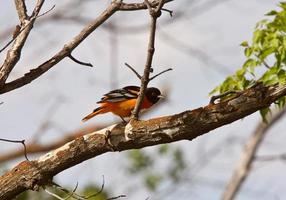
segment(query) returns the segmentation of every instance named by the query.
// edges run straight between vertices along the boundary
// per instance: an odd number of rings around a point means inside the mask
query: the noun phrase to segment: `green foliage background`
[[[266,85],[281,84],[285,84],[286,80],[286,9],[286,2],[279,3],[280,11],[273,10],[266,14],[267,18],[258,22],[255,28],[251,42],[244,41],[240,44],[244,49],[244,54],[246,59],[241,68],[233,75],[227,77],[222,84],[215,88],[211,93],[224,93],[228,91],[238,91],[243,90],[251,86],[257,82],[261,82]],[[285,104],[285,97],[281,97],[276,103],[279,107],[283,107]],[[266,115],[270,110],[268,107],[267,109],[261,110],[261,114],[264,119]]]

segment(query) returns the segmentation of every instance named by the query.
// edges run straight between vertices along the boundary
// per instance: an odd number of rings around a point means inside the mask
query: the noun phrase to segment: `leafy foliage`
[[[239,70],[237,70],[235,74],[227,77],[222,84],[215,88],[211,93],[212,94],[217,92],[222,93],[229,91],[243,90],[249,87],[258,81],[262,82],[266,85],[279,84],[286,84],[286,2],[279,3],[280,11],[272,10],[266,14],[267,18],[258,22],[253,33],[253,35],[251,43],[245,41],[240,44],[244,49],[244,54],[246,58],[245,62]],[[279,107],[285,106],[285,96],[276,102]],[[264,120],[266,115],[269,111],[269,109],[265,109],[261,111],[261,113]]]

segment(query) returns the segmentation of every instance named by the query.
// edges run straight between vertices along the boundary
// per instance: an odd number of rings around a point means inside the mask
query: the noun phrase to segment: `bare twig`
[[[169,13],[170,17],[173,17],[173,11],[168,9],[162,8],[161,10]]]
[[[55,7],[57,5],[53,5],[50,9],[41,14],[36,17],[39,18],[47,14],[52,11]]]
[[[264,155],[256,156],[254,157],[255,161],[264,161],[262,162],[267,161],[272,161],[277,160],[286,161],[286,153],[281,153],[283,154],[273,155]]]
[[[264,60],[262,62],[266,68],[270,69],[271,68],[269,64]]]
[[[118,195],[120,196],[112,197],[105,200],[113,200],[121,198],[125,198],[127,196],[125,195]]]
[[[18,36],[16,36],[14,42],[12,46],[7,53],[4,62],[0,68],[0,88],[4,86],[9,75],[19,60],[21,55],[22,49],[33,27],[33,25],[37,17],[44,2],[44,0],[37,0],[37,2],[33,11],[32,15],[28,18],[26,11],[25,2],[22,0],[15,0],[15,4],[18,12],[19,18],[21,22],[21,26],[23,26],[24,31],[18,31],[20,32]],[[17,27],[16,30],[18,29]]]
[[[164,4],[164,0],[160,0],[158,6],[154,10],[148,0],[146,0],[144,1],[149,11],[150,17],[151,15],[151,20],[149,38],[147,57],[145,65],[144,73],[141,79],[141,85],[139,95],[137,99],[135,107],[132,113],[132,119],[138,119],[138,115],[144,98],[145,92],[146,89],[149,81],[149,76],[151,71],[152,65],[153,57],[155,50],[155,41],[156,25],[158,17],[160,17],[161,13],[161,8],[162,8]]]
[[[64,199],[66,200],[73,196],[75,193],[78,187],[78,183],[77,181],[76,185],[69,196],[68,196]]]
[[[90,63],[88,63],[80,61],[74,57],[70,54],[71,55],[68,55],[69,58],[75,62],[81,65],[92,67],[94,66]]]
[[[174,69],[170,68],[165,70],[164,70],[161,72],[157,74],[150,78],[149,77],[149,82],[162,74],[172,70]]]
[[[283,117],[286,112],[286,108],[283,109],[272,116],[267,116],[271,119],[268,119],[268,124],[261,122],[258,125],[256,129],[249,139],[248,139],[240,159],[233,173],[232,177],[225,188],[224,192],[221,199],[224,200],[230,200],[234,199],[244,181],[248,175],[251,169],[251,166],[255,158],[255,155],[264,138],[266,134],[268,129],[274,125]]]
[[[24,149],[24,155],[27,161],[29,161],[27,154],[27,148],[25,142],[25,140],[13,140],[0,138],[0,141],[8,142],[15,143],[21,143],[23,145]]]
[[[209,103],[211,104],[215,104],[215,101],[218,99],[220,99],[229,95],[233,94],[237,94],[240,92],[238,91],[227,91],[227,92],[217,95],[212,96]]]
[[[11,40],[5,45],[0,49],[0,53],[2,53],[10,44],[14,42],[14,41],[17,37],[29,24],[27,24],[21,29],[22,28],[18,25],[17,25],[13,33],[13,36]]]
[[[48,144],[41,144],[37,143],[33,140],[26,145],[26,154],[30,154],[43,153],[49,151],[50,151],[61,146],[70,141],[88,133],[91,132],[95,131],[103,127],[104,127],[104,125],[100,126],[96,125],[97,126],[91,126],[80,129],[69,133],[65,133],[63,137],[56,140]],[[0,156],[0,163],[2,163],[19,157],[23,155],[23,153],[22,149],[15,149],[15,150],[7,152],[6,153],[2,152]]]
[[[65,199],[52,192],[45,188],[44,189],[45,192],[59,200],[65,200]]]
[[[105,183],[104,178],[104,176],[102,176],[103,180],[101,187],[101,189],[97,192],[94,194],[87,196],[80,195],[76,193],[75,192],[78,186],[78,182],[75,187],[71,193],[68,189],[64,188],[58,184],[53,182],[52,183],[53,186],[67,194],[69,195],[65,198],[65,200],[71,197],[75,198],[73,199],[82,200],[87,200],[97,196],[103,191]],[[106,200],[110,200],[117,199],[123,197],[127,197],[124,195],[120,195],[118,196],[109,198]]]
[[[101,189],[97,192],[94,194],[87,196],[86,199],[90,199],[90,198],[98,196],[101,192],[102,194],[103,188],[104,190],[105,182],[104,175],[102,175],[102,182]]]
[[[134,73],[138,78],[139,79],[141,80],[142,77],[141,76],[134,68],[127,63],[124,64],[127,66],[133,73],[134,71]]]
[[[13,43],[20,34],[23,31],[29,26],[32,21],[30,21],[30,22],[26,24],[22,29],[21,26],[17,25],[15,30],[14,31],[12,39],[5,45],[0,49],[0,53],[2,53],[9,45]],[[43,16],[47,14],[55,8],[55,5],[53,5],[49,10],[40,15],[36,16],[36,18],[42,17]]]
[[[76,191],[78,187],[78,182],[75,187],[72,191],[70,191],[67,189],[54,182],[52,182],[51,185],[57,189],[67,194],[68,196],[63,199],[65,200],[71,197],[72,197],[77,200],[85,200],[85,198],[75,192]]]
[[[8,73],[5,66],[5,70],[0,68],[0,94],[2,94],[21,87],[31,82],[39,77],[50,69],[66,57],[68,57],[74,49],[92,33],[96,28],[104,23],[108,19],[117,11],[128,11],[144,9],[148,7],[143,3],[135,3],[137,4],[129,3],[123,3],[120,1],[113,1],[107,8],[106,10],[102,12],[100,16],[99,16],[85,27],[82,31],[69,42],[63,46],[63,48],[51,58],[37,67],[31,70],[23,76],[19,78],[7,83],[5,82],[10,72]],[[152,6],[158,5],[160,0],[156,0],[152,2]],[[15,41],[15,42],[20,39],[22,34],[20,34]],[[27,29],[28,31],[32,23],[28,27]],[[165,2],[169,2],[172,0],[168,0]],[[23,34],[26,33],[26,31],[23,31]],[[14,67],[14,62],[13,65]]]

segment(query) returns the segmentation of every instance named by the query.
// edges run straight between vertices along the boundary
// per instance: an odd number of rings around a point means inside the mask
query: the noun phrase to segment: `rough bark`
[[[5,174],[0,179],[0,199],[10,199],[26,190],[37,190],[40,186],[47,185],[54,176],[63,171],[84,161],[107,152],[128,150],[129,149],[136,149],[166,143],[174,142],[180,140],[191,140],[214,129],[230,123],[234,121],[245,117],[260,109],[267,107],[276,100],[286,94],[286,85],[280,86],[276,85],[272,86],[264,86],[261,84],[257,84],[251,88],[237,94],[232,98],[216,104],[210,104],[204,107],[170,116],[161,117],[144,121],[131,120],[127,125],[121,124],[116,124],[101,130],[79,137],[63,146],[40,157],[39,159],[31,161],[24,161]]]

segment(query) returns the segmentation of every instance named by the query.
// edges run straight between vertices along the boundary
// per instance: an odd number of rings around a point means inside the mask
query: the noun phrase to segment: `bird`
[[[103,96],[100,101],[96,103],[100,105],[99,107],[95,109],[81,120],[84,122],[90,119],[99,114],[102,114],[110,112],[120,117],[123,121],[124,122],[126,122],[124,118],[130,117],[134,108],[136,104],[137,99],[139,95],[140,87],[136,86],[127,86],[120,89],[113,90],[103,95]],[[164,98],[164,97],[159,89],[154,87],[148,87],[150,88],[146,88],[146,90],[142,105],[141,106],[140,112],[147,109],[151,107],[155,104],[162,98]]]

